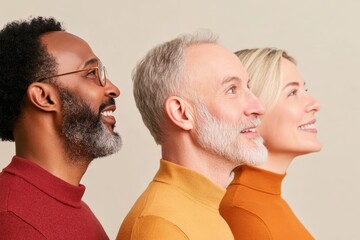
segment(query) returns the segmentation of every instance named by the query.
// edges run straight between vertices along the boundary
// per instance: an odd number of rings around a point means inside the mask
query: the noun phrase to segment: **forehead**
[[[283,86],[285,86],[290,83],[294,82],[295,83],[299,83],[297,84],[302,85],[304,84],[304,80],[300,74],[295,64],[287,59],[282,57],[281,60],[282,69],[283,75]]]
[[[247,81],[248,79],[248,75],[237,56],[233,53],[225,48],[217,44],[211,43],[207,43],[205,44],[201,44],[193,45],[189,47],[185,50],[185,69],[188,73],[193,82],[197,82],[200,84],[209,84],[214,86],[218,86],[227,78],[238,78]]]
[[[48,53],[55,57],[56,61],[58,65],[59,71],[71,71],[79,69],[85,62],[93,58],[97,58],[90,47],[87,42],[80,38],[72,34],[65,32],[59,31],[44,34],[40,39],[42,43],[46,46]]]

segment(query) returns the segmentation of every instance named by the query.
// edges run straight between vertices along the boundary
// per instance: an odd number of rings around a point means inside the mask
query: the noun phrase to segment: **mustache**
[[[258,117],[254,117],[244,122],[241,122],[240,125],[241,130],[242,130],[252,127],[257,127],[259,126],[261,122],[259,118]]]
[[[111,105],[116,105],[115,99],[111,98],[110,99],[100,105],[99,109],[99,113],[100,112],[107,107]]]

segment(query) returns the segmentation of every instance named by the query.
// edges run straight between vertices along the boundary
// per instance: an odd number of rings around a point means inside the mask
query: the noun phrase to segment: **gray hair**
[[[182,35],[172,40],[157,46],[149,51],[143,59],[138,63],[133,72],[133,92],[137,107],[141,114],[144,123],[149,130],[157,144],[161,144],[164,133],[161,126],[165,118],[164,103],[168,97],[173,96],[184,97],[188,95],[189,89],[189,84],[186,84],[187,76],[185,72],[185,60],[184,53],[186,48],[193,45],[211,43],[217,43],[217,36],[208,31],[199,33]]]

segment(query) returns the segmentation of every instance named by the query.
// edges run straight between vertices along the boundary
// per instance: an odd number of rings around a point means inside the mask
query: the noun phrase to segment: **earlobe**
[[[190,130],[194,127],[193,120],[194,120],[190,107],[186,102],[184,99],[174,96],[172,96],[167,99],[165,103],[165,111],[170,120],[179,127],[183,129],[184,130]]]
[[[59,106],[58,95],[55,89],[52,85],[44,83],[37,82],[30,84],[30,85],[27,90],[27,95],[28,101],[36,107],[45,111],[55,111],[59,110]]]

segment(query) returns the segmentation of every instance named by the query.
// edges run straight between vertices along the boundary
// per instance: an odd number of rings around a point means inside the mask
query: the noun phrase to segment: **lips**
[[[242,130],[241,133],[256,133],[256,127],[250,127],[252,128],[247,128]]]
[[[317,130],[315,126],[316,119],[314,119],[306,123],[299,126],[298,129],[301,130],[311,132],[315,132],[316,134]]]
[[[101,114],[101,115],[106,116],[113,116],[113,111],[103,111]]]
[[[114,125],[116,122],[116,120],[113,114],[116,109],[116,107],[115,105],[111,105],[106,107],[101,111],[100,115],[101,114],[102,121],[106,124]]]
[[[258,137],[257,126],[259,126],[260,122],[259,118],[252,118],[247,121],[243,123],[243,128],[240,133],[249,136],[253,136]]]

